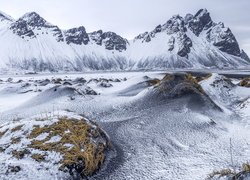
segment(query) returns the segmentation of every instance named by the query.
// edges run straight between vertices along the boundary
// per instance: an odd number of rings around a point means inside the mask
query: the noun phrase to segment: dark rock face
[[[63,42],[64,40],[62,32],[57,26],[52,26],[51,28],[53,32],[53,36],[55,36],[57,41],[59,42]]]
[[[173,34],[179,32],[186,32],[187,30],[187,28],[185,26],[184,20],[181,16],[177,15],[175,16],[174,16],[169,20],[162,26],[163,30],[167,30],[165,31],[169,34]]]
[[[33,12],[25,14],[23,17],[22,17],[13,23],[12,24],[10,28],[11,29],[14,31],[12,32],[22,37],[27,36],[31,38],[37,37],[36,36],[33,30],[35,29],[41,31],[43,27],[44,29],[45,27],[46,33],[48,33],[47,30],[49,30],[52,32],[53,36],[55,36],[57,41],[59,42],[64,41],[63,34],[62,36],[62,31],[56,26],[52,25],[49,23],[38,14],[34,12]]]
[[[21,19],[20,19],[15,22],[11,24],[10,28],[13,32],[14,33],[18,35],[24,37],[22,36],[27,36],[32,38],[36,36],[35,35],[33,31],[29,29],[27,24],[26,21],[25,21]]]
[[[143,42],[141,43],[145,42],[147,43],[151,41],[155,37],[157,33],[161,33],[161,32],[169,34],[167,35],[172,35],[170,39],[168,41],[168,51],[172,51],[175,49],[173,48],[178,48],[178,52],[177,54],[182,57],[187,57],[188,59],[188,53],[192,52],[191,51],[192,44],[192,40],[188,37],[186,33],[187,29],[185,25],[185,21],[181,16],[177,15],[175,16],[174,16],[164,24],[163,25],[159,25],[151,32],[146,32],[137,36],[135,39],[136,40],[140,40]],[[192,15],[191,19],[193,17]]]
[[[173,36],[169,39],[168,44],[169,47],[168,50],[171,51],[174,49],[175,39]]]
[[[0,17],[1,19],[0,20],[5,19],[7,18],[2,14],[0,12]]]
[[[5,15],[5,14],[0,12],[0,22],[5,20],[9,21],[13,21],[13,19],[7,15]]]
[[[102,39],[101,34],[102,36],[103,32],[102,30],[99,30],[91,33],[89,33],[89,37],[98,45],[102,45]]]
[[[34,12],[30,12],[32,13],[28,13],[24,15],[21,19],[25,21],[26,21],[26,22],[29,26],[36,27],[46,27],[50,25],[46,22],[46,20],[44,19],[38,14]]]
[[[150,32],[146,32],[137,36],[134,41],[139,40],[143,43],[146,42],[150,42],[155,37],[157,33],[164,32],[168,34],[168,35],[172,35],[168,42],[168,51],[172,51],[176,48],[178,48],[178,54],[179,56],[188,58],[188,55],[191,51],[192,44],[192,39],[189,38],[187,34],[187,29],[189,29],[198,37],[203,31],[206,35],[207,41],[210,42],[220,50],[231,55],[237,56],[242,58],[246,60],[249,60],[248,56],[240,51],[239,45],[235,37],[229,28],[224,27],[224,23],[214,23],[211,18],[209,12],[205,9],[201,9],[195,15],[187,14],[184,19],[178,15],[174,16],[168,20],[165,24],[157,26],[154,30]]]
[[[185,26],[185,22],[183,18],[178,15],[174,16],[162,26],[163,30],[164,30],[169,34],[175,35],[177,37],[175,38],[172,36],[169,41],[169,51],[172,51],[175,47],[175,43],[178,44],[178,50],[177,54],[182,57],[187,57],[188,59],[188,53],[190,53],[192,45],[192,41],[191,40],[187,35],[186,33],[187,29]]]
[[[219,23],[207,31],[207,40],[212,43],[213,43],[213,45],[217,47],[222,51],[227,53],[233,55],[240,57],[241,53],[238,42],[237,41],[235,37],[229,28],[226,28],[223,23]]]
[[[191,50],[190,49],[192,46],[192,42],[190,38],[185,34],[180,34],[178,37],[180,45],[179,43],[179,49],[177,54],[182,57],[188,57],[188,52],[189,54]]]
[[[213,24],[213,22],[208,11],[206,9],[202,9],[198,11],[193,18],[189,15],[186,16],[185,20],[187,24],[189,29],[197,36],[204,30],[206,30],[210,28]]]
[[[245,52],[243,49],[241,52],[241,58],[247,60],[249,62],[250,62],[250,58],[249,57]]]
[[[120,36],[113,32],[102,32],[102,30],[100,30],[89,34],[90,38],[98,45],[100,45],[104,44],[106,49],[109,50],[117,50],[121,52],[122,51],[127,49],[127,47],[128,41]]]
[[[146,32],[135,37],[135,40],[142,40],[142,42],[150,42],[156,35],[157,34],[164,31],[171,35],[179,32],[186,32],[187,29],[186,29],[185,25],[184,20],[181,16],[177,15],[175,16],[174,16],[164,24],[163,25],[159,25],[151,32]]]
[[[126,50],[126,47],[127,41],[120,36],[112,32],[106,32],[104,33],[103,33],[101,37],[102,37],[103,40],[105,40],[105,45],[106,49],[110,50],[114,50],[114,49],[119,51]]]
[[[138,36],[133,40],[142,43],[152,43],[152,46],[158,45],[157,43],[161,44],[160,41],[165,40],[162,42],[165,51],[169,51],[171,58],[176,59],[176,62],[168,62],[164,56],[160,57],[146,57],[138,63],[138,67],[170,67],[174,66],[183,67],[192,67],[194,61],[189,61],[185,59],[193,59],[193,54],[199,55],[199,51],[190,53],[193,49],[192,46],[199,43],[197,39],[207,40],[209,42],[204,42],[206,46],[210,47],[210,44],[225,53],[239,57],[250,62],[249,58],[245,52],[240,50],[235,37],[229,28],[224,27],[224,23],[214,23],[211,18],[209,12],[205,9],[200,9],[195,15],[187,14],[184,18],[179,15],[176,15],[171,18],[164,24],[156,26],[152,31],[143,33]],[[68,44],[85,45],[99,45],[112,52],[117,51],[121,52],[127,50],[130,42],[113,32],[104,32],[101,30],[90,33],[87,33],[84,27],[73,28],[62,32],[60,28],[49,23],[34,11],[26,14],[15,22],[12,18],[9,24],[9,27],[13,32],[15,34],[27,41],[32,38],[34,40],[40,36],[53,35],[57,42],[64,42]],[[55,65],[49,62],[41,61],[38,56],[30,59],[26,59],[19,63],[12,60],[12,67],[20,67],[24,69],[39,69],[39,71],[48,70],[53,70],[56,66],[58,69],[62,68],[65,70],[82,70],[86,67],[99,70],[109,69],[113,69],[113,66],[121,69],[125,67],[133,66],[135,62],[126,62],[129,60],[129,56],[120,57],[116,56],[107,59],[103,58],[101,65],[92,60],[94,58],[86,56],[82,62],[80,55],[76,61],[76,65],[67,62],[65,66]],[[215,61],[220,59],[221,55],[216,56],[208,54],[206,57],[209,61],[203,64],[204,66],[221,65]],[[0,20],[6,17],[0,13]],[[197,57],[198,61],[201,62],[203,57]],[[229,64],[237,65],[237,62]],[[144,46],[140,48],[144,50]],[[215,53],[221,53],[216,51]],[[211,63],[209,62],[211,58]]]
[[[81,27],[70,29],[65,32],[66,40],[67,44],[73,43],[76,44],[80,45],[84,44],[84,45],[88,44],[89,40],[89,37],[87,33],[86,32],[85,28],[82,25]]]
[[[143,39],[150,33],[146,32],[143,32],[145,33],[140,34],[137,36],[136,36],[134,40],[138,40]]]

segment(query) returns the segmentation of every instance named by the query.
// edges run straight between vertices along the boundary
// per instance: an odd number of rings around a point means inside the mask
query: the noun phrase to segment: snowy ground
[[[24,118],[36,115],[42,117],[44,113],[52,113],[61,110],[69,110],[95,121],[109,134],[116,150],[116,157],[110,160],[106,167],[91,179],[120,180],[136,179],[153,180],[164,179],[196,180],[205,179],[211,171],[231,167],[230,150],[230,138],[232,139],[234,164],[237,168],[244,162],[250,161],[249,155],[250,151],[249,131],[250,121],[250,88],[238,86],[239,77],[249,75],[249,71],[241,72],[222,72],[229,75],[230,79],[226,81],[224,76],[216,74],[200,83],[207,95],[224,111],[220,111],[200,103],[192,95],[173,99],[149,99],[148,95],[154,87],[149,85],[148,80],[156,78],[160,79],[164,77],[164,72],[143,72],[107,73],[32,75],[15,76],[11,79],[7,76],[0,77],[0,125],[15,119]],[[33,176],[37,179],[52,179],[59,178],[49,171],[42,171],[41,176]],[[4,179],[5,174],[0,174],[0,179]]]

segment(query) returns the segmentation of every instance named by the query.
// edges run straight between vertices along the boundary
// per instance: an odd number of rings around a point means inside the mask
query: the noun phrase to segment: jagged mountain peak
[[[210,14],[206,8],[202,9],[201,9],[193,16],[196,17],[203,17],[209,15],[210,17]]]
[[[162,25],[162,29],[167,31],[168,34],[171,34],[179,32],[179,31],[184,32],[186,31],[185,23],[184,22],[184,18],[179,15],[175,15],[171,17],[166,23]]]
[[[49,23],[42,17],[37,13],[35,12],[30,12],[25,14],[18,20],[22,20],[26,21],[26,23],[30,26],[36,27],[40,27],[45,26],[43,27],[51,26],[53,25]]]
[[[83,45],[81,44],[87,45],[89,41],[89,37],[88,34],[87,34],[84,26],[81,26],[77,28],[73,28],[65,31],[65,35],[67,44],[69,44],[73,43],[79,45]]]
[[[210,14],[207,9],[201,9],[192,17],[194,18],[189,18],[186,23],[187,25],[188,23],[188,28],[197,36],[199,36],[202,31],[205,30],[209,29],[213,24],[213,22],[210,16]]]
[[[241,55],[241,51],[238,43],[235,37],[230,28],[224,26],[224,23],[220,23],[222,22],[215,24],[207,31],[206,36],[207,40],[210,42],[220,50],[229,54],[240,57]]]

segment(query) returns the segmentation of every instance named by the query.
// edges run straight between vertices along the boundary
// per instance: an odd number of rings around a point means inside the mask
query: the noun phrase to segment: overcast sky
[[[222,21],[227,26],[231,28],[240,44],[243,49],[250,55],[250,0],[0,0],[0,10],[10,15],[15,18],[22,16],[25,12],[35,11],[51,23],[55,24],[64,29],[75,27],[82,25],[85,26],[86,30],[89,32],[101,29],[105,31],[113,31],[122,36],[130,39],[143,32],[152,30],[159,24],[165,23],[172,15],[179,14],[183,16],[188,13],[195,14],[200,8],[207,8],[211,14],[212,19],[216,22]]]

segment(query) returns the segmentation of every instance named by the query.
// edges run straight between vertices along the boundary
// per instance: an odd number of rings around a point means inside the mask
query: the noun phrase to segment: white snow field
[[[214,72],[211,77],[206,78],[199,83],[204,91],[193,93],[181,94],[184,88],[176,89],[171,89],[171,83],[165,86],[163,79],[159,86],[159,81],[165,76],[166,72],[126,72],[71,74],[45,74],[9,76],[0,76],[0,129],[6,126],[11,126],[11,122],[22,119],[26,124],[36,117],[42,118],[46,116],[64,115],[73,116],[81,115],[99,124],[101,128],[105,130],[109,136],[113,145],[113,155],[97,173],[88,179],[113,180],[199,180],[205,179],[215,170],[220,170],[226,168],[240,168],[243,163],[250,161],[250,143],[249,139],[250,133],[249,129],[250,123],[250,87],[240,87],[239,83],[243,77],[250,76],[250,71],[239,72],[223,72],[224,76]],[[0,151],[0,179],[34,179],[38,180],[53,179],[70,179],[69,175],[58,170],[53,163],[59,157],[55,154],[50,154],[51,161],[44,163],[40,163],[28,158],[17,160],[9,154]],[[6,166],[21,166],[20,172],[6,172]],[[192,72],[195,77],[202,72]],[[0,147],[7,143],[1,140]],[[176,76],[175,82],[182,81]],[[230,138],[232,142],[232,148],[230,148]],[[231,153],[233,157],[233,165],[231,161]],[[13,137],[9,133],[8,138]]]

